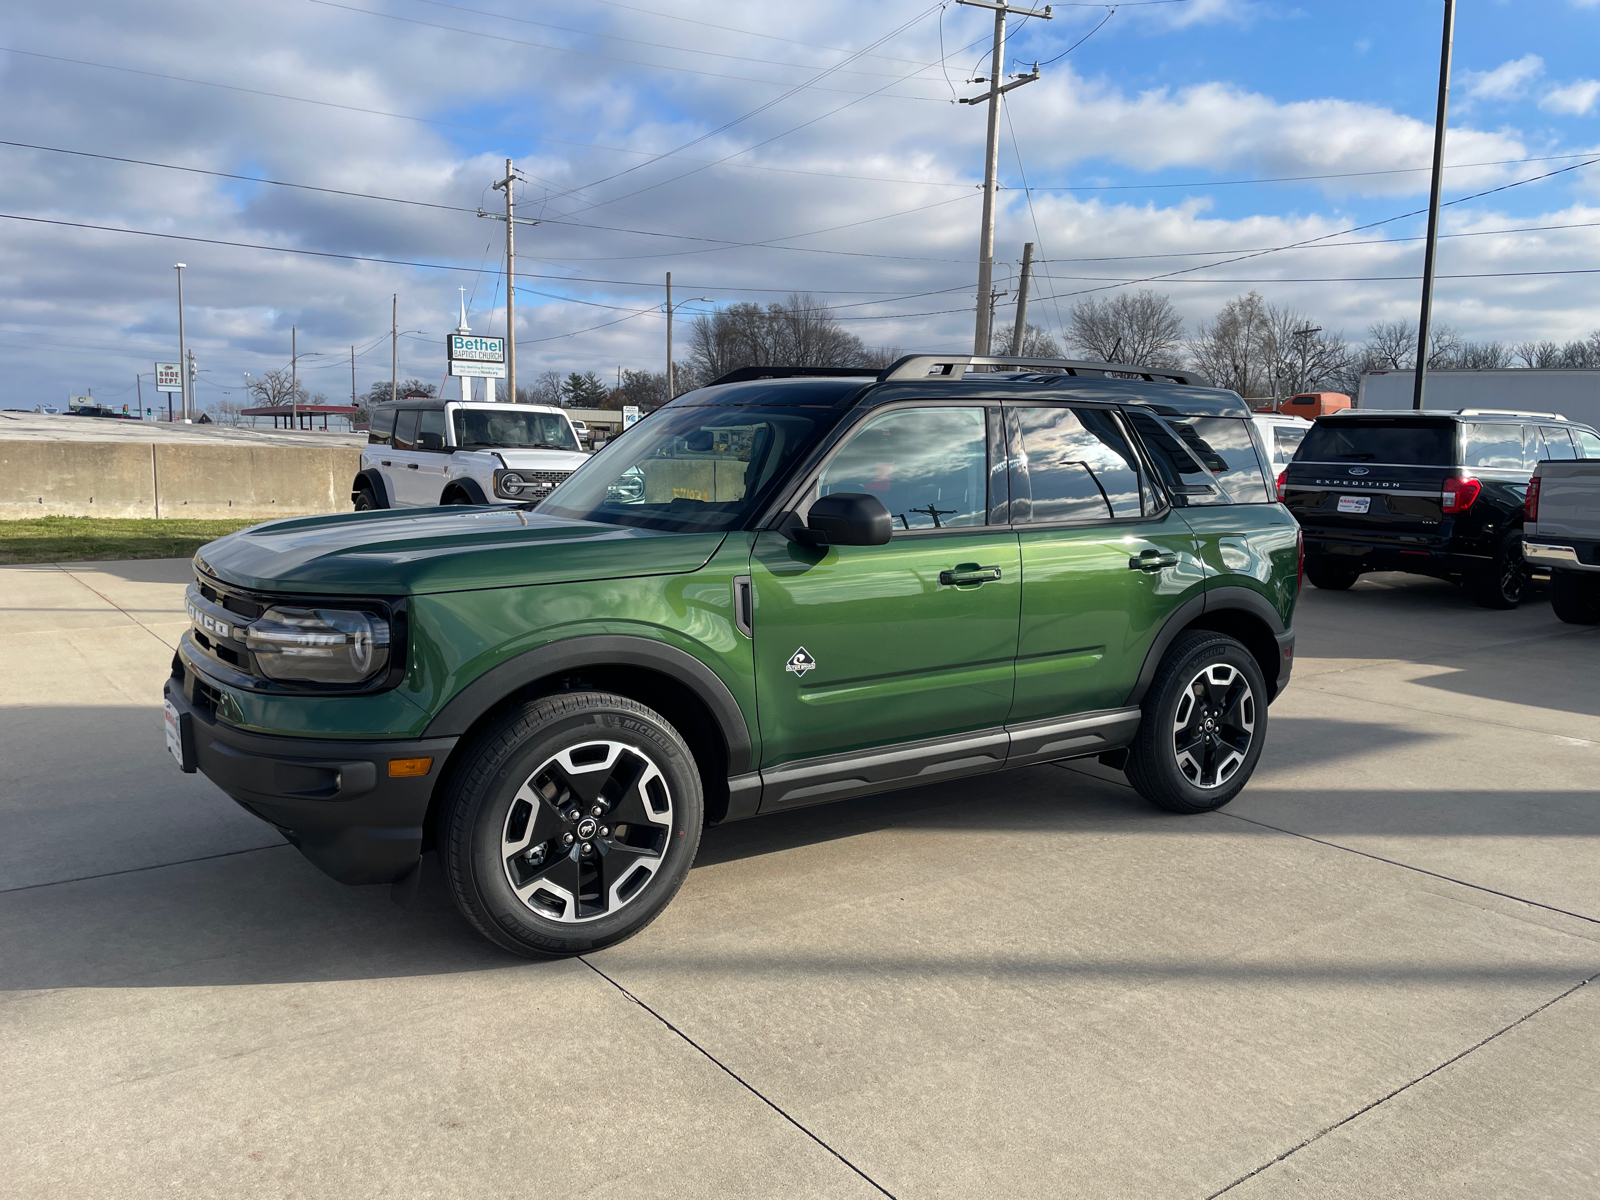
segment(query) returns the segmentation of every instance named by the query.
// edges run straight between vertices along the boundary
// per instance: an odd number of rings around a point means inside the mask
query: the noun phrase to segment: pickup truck
[[[1523,554],[1530,565],[1550,570],[1552,607],[1559,619],[1572,624],[1600,624],[1600,460],[1542,461],[1531,479],[1525,502]]]

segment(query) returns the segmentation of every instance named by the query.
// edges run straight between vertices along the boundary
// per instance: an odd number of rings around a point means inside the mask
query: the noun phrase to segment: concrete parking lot
[[[1592,1197],[1600,1191],[1600,887],[1600,630],[1561,625],[1539,598],[1515,612],[1484,612],[1449,585],[1391,575],[1303,597],[1295,683],[1271,711],[1270,745],[1254,783],[1222,814],[1183,818],[1156,812],[1099,766],[1054,765],[747,822],[708,832],[699,863],[665,917],[632,942],[582,960],[529,964],[478,940],[432,881],[408,913],[383,890],[335,885],[200,777],[180,775],[162,747],[159,688],[182,628],[182,561],[0,568],[0,823],[0,1195],[431,1197],[439,1196],[1130,1197]]]

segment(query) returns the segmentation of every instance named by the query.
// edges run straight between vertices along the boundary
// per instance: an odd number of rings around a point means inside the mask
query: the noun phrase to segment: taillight
[[[1286,494],[1286,485],[1287,471],[1286,469],[1277,476],[1276,486],[1277,499],[1280,503],[1285,502]]]
[[[1442,512],[1446,514],[1460,513],[1469,510],[1481,493],[1481,483],[1475,478],[1466,477],[1447,479],[1444,484],[1441,499]]]
[[[1541,481],[1537,476],[1530,480],[1524,503],[1524,516],[1526,522],[1537,522],[1538,517],[1540,486]]]
[[[1297,596],[1302,589],[1305,570],[1305,541],[1302,529],[1297,528]]]

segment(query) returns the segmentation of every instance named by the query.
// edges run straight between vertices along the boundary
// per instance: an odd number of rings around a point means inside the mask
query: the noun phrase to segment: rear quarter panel
[[[1259,593],[1279,615],[1285,628],[1291,628],[1298,591],[1298,523],[1283,505],[1274,503],[1194,506],[1182,510],[1183,517],[1195,532],[1206,571],[1206,590],[1222,586],[1244,586]]]

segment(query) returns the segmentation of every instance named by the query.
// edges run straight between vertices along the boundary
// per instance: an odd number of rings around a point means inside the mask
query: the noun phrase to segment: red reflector
[[[1430,552],[1422,550],[1403,550],[1399,553],[1403,555],[1421,556],[1425,557],[1429,556]]]
[[[1445,480],[1441,497],[1442,512],[1448,514],[1464,512],[1470,509],[1480,494],[1482,486],[1478,479],[1468,477]]]
[[[1537,522],[1538,518],[1540,485],[1540,478],[1535,477],[1530,480],[1525,499],[1524,510],[1525,521]]]

